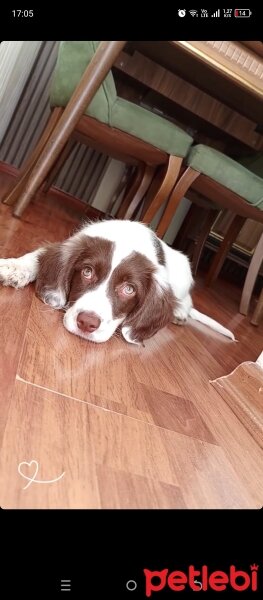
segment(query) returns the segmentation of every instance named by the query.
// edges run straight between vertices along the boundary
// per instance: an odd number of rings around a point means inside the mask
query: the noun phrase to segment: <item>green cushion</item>
[[[208,176],[232,191],[239,195],[248,202],[263,210],[263,179],[253,173],[237,162],[218,151],[204,145],[199,144],[192,148],[187,158],[187,164],[196,170]]]
[[[100,121],[130,134],[170,154],[185,157],[193,140],[189,135],[169,121],[137,105],[117,97],[113,77],[110,71],[100,88],[84,113]],[[66,106],[73,92],[95,52],[99,42],[89,41],[64,41],[60,43],[57,62],[54,72],[50,96],[51,106]]]
[[[54,72],[51,86],[50,99],[51,106],[66,106],[74,90],[78,84],[85,70],[95,53],[99,42],[91,41],[60,41],[57,61]],[[104,123],[108,123],[110,107],[116,98],[116,90],[113,77],[110,71],[98,90],[86,111],[87,114],[99,120]]]
[[[189,135],[169,121],[154,113],[128,101],[118,97],[112,106],[110,120],[109,124],[114,127],[126,132],[172,155],[185,157],[193,141]]]

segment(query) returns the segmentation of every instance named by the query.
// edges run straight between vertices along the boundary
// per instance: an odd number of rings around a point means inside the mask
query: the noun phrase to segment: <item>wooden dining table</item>
[[[263,99],[263,42],[209,41],[157,41],[151,42],[143,41],[137,42],[128,42],[124,51],[138,52],[142,55],[149,58],[169,71],[183,78],[191,84],[196,86],[236,109],[237,107],[246,117],[258,120],[262,125],[263,119],[262,103]]]
[[[245,154],[246,150],[259,151],[263,150],[263,113],[262,109],[263,93],[263,43],[262,47],[262,56],[240,42],[224,41],[192,41],[143,42],[129,42],[116,60],[114,67],[122,82],[124,94],[127,83],[132,94],[136,89],[151,110],[160,109],[164,117],[177,120],[180,126],[187,127],[214,138],[222,140],[222,151],[224,151],[224,141],[234,145],[234,154],[241,147]],[[255,48],[260,53],[261,46]],[[136,94],[131,100],[136,102]]]

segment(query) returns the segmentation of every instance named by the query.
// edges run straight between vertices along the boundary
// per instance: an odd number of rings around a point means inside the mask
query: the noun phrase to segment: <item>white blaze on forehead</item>
[[[156,253],[152,239],[152,233],[150,229],[141,223],[124,220],[111,220],[90,224],[82,230],[82,233],[92,237],[101,237],[115,243],[115,247],[112,262],[112,272],[120,263],[120,262],[133,253],[138,252],[144,255],[155,264],[158,264]]]

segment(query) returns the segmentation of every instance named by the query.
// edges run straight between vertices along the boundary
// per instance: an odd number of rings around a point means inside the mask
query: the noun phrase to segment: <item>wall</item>
[[[16,108],[19,99],[22,93],[30,72],[37,58],[42,42],[38,41],[2,41],[0,47],[0,71],[1,75],[0,94],[0,140],[3,139],[9,124]]]

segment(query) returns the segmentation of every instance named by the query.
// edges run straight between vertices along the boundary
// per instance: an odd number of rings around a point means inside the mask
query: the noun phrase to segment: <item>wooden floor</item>
[[[144,348],[130,345],[117,337],[102,345],[91,344],[67,332],[62,325],[62,313],[50,309],[35,297],[33,284],[24,290],[0,288],[0,317],[1,321],[0,360],[1,393],[0,404],[0,505],[6,508],[253,508],[262,506],[263,490],[263,470],[262,449],[238,414],[210,382],[229,373],[244,361],[255,361],[262,350],[263,325],[255,329],[238,311],[240,291],[219,280],[213,289],[205,290],[200,280],[194,293],[196,307],[205,311],[235,332],[239,343],[234,343],[200,325],[169,326],[146,343]],[[67,237],[77,223],[73,212],[52,203],[51,199],[35,202],[21,221],[13,218],[9,207],[0,203],[0,253],[2,257],[17,256],[37,247],[45,240],[55,241]],[[57,480],[50,483],[36,483]]]
[[[259,445],[263,448],[263,368],[259,364],[247,361],[242,363],[227,376],[223,376],[211,382],[239,418],[250,432]]]

